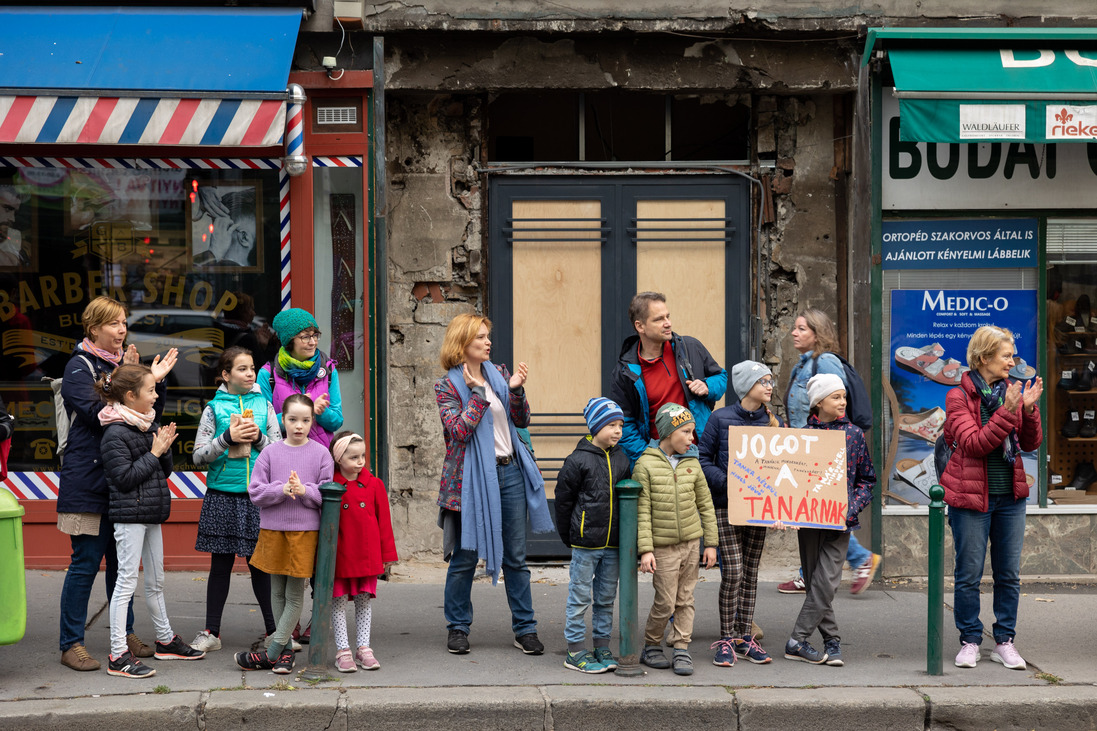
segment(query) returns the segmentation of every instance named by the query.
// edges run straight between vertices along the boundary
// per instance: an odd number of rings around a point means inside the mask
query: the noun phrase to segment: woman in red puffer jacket
[[[940,482],[944,489],[955,546],[955,620],[962,646],[954,662],[957,667],[974,668],[979,660],[983,626],[980,620],[980,584],[989,540],[993,581],[993,606],[996,620],[992,628],[996,646],[989,659],[1011,669],[1026,669],[1025,662],[1013,645],[1020,588],[1020,561],[1029,488],[1020,453],[1036,450],[1043,439],[1038,403],[1043,387],[1042,378],[1023,384],[1008,377],[1014,363],[1015,340],[1009,330],[992,326],[978,328],[968,346],[967,360],[971,370],[963,375],[960,386],[949,391],[944,435],[954,451]]]

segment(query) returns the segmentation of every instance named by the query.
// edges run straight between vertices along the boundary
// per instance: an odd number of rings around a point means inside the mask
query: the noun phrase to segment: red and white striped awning
[[[182,146],[268,147],[282,144],[286,123],[286,101],[275,99],[138,98],[82,96],[0,96],[0,143],[49,144],[88,144]]]

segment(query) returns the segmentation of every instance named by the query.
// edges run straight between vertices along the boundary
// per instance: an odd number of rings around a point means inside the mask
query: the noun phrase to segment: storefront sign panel
[[[929,488],[938,481],[933,461],[934,444],[943,431],[946,414],[946,398],[950,389],[958,385],[968,367],[966,353],[971,337],[980,326],[991,325],[1008,329],[1014,334],[1016,349],[1014,377],[1024,380],[1033,379],[1037,372],[1037,292],[1033,290],[916,290],[891,291],[890,395],[898,446],[894,465],[887,476],[880,476],[889,489],[889,505],[927,505]],[[1037,472],[1036,452],[1023,455],[1025,471],[1034,483]],[[1035,502],[1037,491],[1032,489],[1030,499]]]
[[[944,144],[900,141],[899,105],[889,89],[885,89],[883,103],[882,209],[887,210],[1004,210],[1092,208],[1094,192],[1097,188],[1097,142],[1072,142],[1068,144],[1039,144],[1019,142]],[[1077,126],[1072,118],[1070,122],[1072,139]]]
[[[884,221],[882,227],[882,268],[889,269],[992,268],[1035,267],[1037,263],[1038,225],[1036,219],[918,220]]]

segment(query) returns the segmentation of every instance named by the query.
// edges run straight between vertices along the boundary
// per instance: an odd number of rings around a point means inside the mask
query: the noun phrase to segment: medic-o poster
[[[1017,352],[1012,377],[1028,381],[1037,375],[1037,293],[1033,290],[928,290],[892,290],[891,300],[890,384],[894,397],[891,408],[898,427],[898,447],[895,464],[889,476],[889,505],[923,505],[929,502],[929,487],[938,482],[933,462],[934,445],[944,426],[947,392],[958,384],[967,367],[967,348],[971,337],[980,326],[991,325],[1008,329],[1014,333]],[[1036,453],[1025,453],[1023,457],[1026,475],[1033,485],[1037,474]],[[1030,500],[1036,500],[1037,490],[1031,490]]]

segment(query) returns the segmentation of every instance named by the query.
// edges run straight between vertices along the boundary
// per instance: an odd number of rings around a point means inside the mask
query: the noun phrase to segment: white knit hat
[[[846,389],[845,384],[841,378],[834,374],[822,373],[824,374],[818,374],[809,379],[807,386],[807,390],[810,408],[814,408],[819,402],[831,394],[837,391]]]

